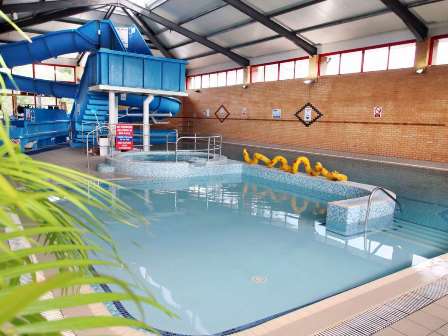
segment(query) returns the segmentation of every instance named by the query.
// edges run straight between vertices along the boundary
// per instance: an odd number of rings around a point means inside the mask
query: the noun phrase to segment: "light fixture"
[[[423,74],[426,70],[426,68],[424,67],[419,67],[421,68],[417,68],[416,71],[417,74]]]
[[[307,79],[305,79],[304,82],[304,84],[309,85],[313,84],[315,80],[311,78]]]

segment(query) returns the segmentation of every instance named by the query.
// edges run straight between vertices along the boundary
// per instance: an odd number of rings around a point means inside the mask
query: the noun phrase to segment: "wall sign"
[[[117,124],[116,127],[116,131],[115,148],[118,150],[127,151],[132,150],[134,146],[133,139],[133,125],[125,124]]]
[[[218,120],[222,123],[230,116],[230,112],[228,111],[224,105],[222,105],[215,111],[215,115]]]
[[[273,108],[272,111],[272,118],[275,119],[281,119],[281,116],[282,110],[278,108]]]
[[[310,103],[307,103],[301,107],[295,114],[296,118],[300,120],[306,127],[308,127],[324,115],[314,106]]]
[[[374,118],[382,118],[383,112],[384,110],[382,106],[377,106],[379,105],[375,106],[374,106],[373,110],[373,114]]]

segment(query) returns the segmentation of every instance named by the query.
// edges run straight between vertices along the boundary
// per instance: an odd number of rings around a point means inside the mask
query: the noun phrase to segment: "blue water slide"
[[[79,28],[52,32],[31,38],[32,44],[25,40],[13,43],[4,44],[0,46],[0,52],[7,66],[11,67],[29,64],[60,56],[64,54],[79,52],[95,51],[101,48],[105,48],[120,51],[126,51],[126,50],[114,26],[110,20],[103,20],[101,21],[90,21]]]

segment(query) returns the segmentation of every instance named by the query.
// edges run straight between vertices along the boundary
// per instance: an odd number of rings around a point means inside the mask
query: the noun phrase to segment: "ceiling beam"
[[[116,8],[116,7],[112,5],[110,6],[109,7],[104,17],[105,21],[106,20],[110,19],[112,15]]]
[[[168,58],[173,58],[173,56],[158,39],[154,34],[154,33],[151,28],[147,25],[147,23],[133,12],[127,8],[123,8],[123,11],[127,14],[129,18],[137,27],[141,32],[145,34],[152,43],[152,44],[156,46],[163,55]]]
[[[39,24],[54,20],[63,17],[70,16],[78,14],[89,11],[93,9],[97,9],[99,6],[85,6],[83,7],[68,8],[56,11],[44,12],[38,13],[34,15],[16,20],[15,22],[18,26],[22,28]],[[2,22],[4,23],[0,23],[0,34],[9,32],[14,30],[14,28],[6,22]]]
[[[376,11],[336,20],[299,29],[293,31],[298,34],[302,34],[307,32],[331,27],[343,24],[357,21],[385,14],[390,13],[390,11],[387,7],[386,9],[381,9]],[[230,46],[229,48],[230,50],[242,48],[253,45],[274,40],[281,38],[281,36],[275,35],[250,41]],[[409,4],[408,3],[408,8],[413,8],[421,6],[440,2],[445,0],[418,0]],[[213,52],[207,52],[186,58],[186,60],[191,60],[204,57],[209,56],[217,54]]]
[[[235,62],[242,66],[247,66],[250,64],[249,60],[233,52],[228,49],[221,46],[212,41],[185,28],[180,26],[175,23],[144,8],[137,5],[131,1],[125,0],[120,0],[121,5],[146,18],[164,26],[171,30],[175,31],[180,34],[185,36],[192,40],[201,44],[219,53],[223,54]]]
[[[328,0],[311,0],[304,3],[296,4],[278,9],[266,14],[267,17],[271,19],[281,15],[289,13],[311,6],[315,5],[322,2],[326,1]],[[227,27],[225,28],[219,29],[207,35],[204,37],[209,38],[247,26],[252,23],[257,22],[251,18],[249,19]],[[171,46],[170,49],[174,49],[188,44],[191,42],[182,42]]]
[[[406,5],[402,4],[399,0],[380,0],[389,10],[393,12],[403,21],[410,31],[411,31],[418,41],[421,41],[427,38],[428,34],[428,28],[423,21],[419,19],[416,15],[411,12]]]
[[[240,0],[222,0],[224,1],[248,16],[280,35],[286,38],[304,50],[310,55],[317,55],[317,49],[315,46],[304,40],[292,32],[269,18],[262,13],[256,10],[250,6],[244,3]]]

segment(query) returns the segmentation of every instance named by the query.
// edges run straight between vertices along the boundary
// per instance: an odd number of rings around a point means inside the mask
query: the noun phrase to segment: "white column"
[[[149,121],[150,117],[149,110],[149,106],[152,101],[154,97],[152,95],[148,95],[144,101],[143,106],[143,151],[145,152],[149,152],[150,150],[150,125]]]
[[[111,91],[109,91],[109,126],[111,130],[112,134],[115,134],[115,128],[118,118],[118,112],[116,108],[116,99],[115,92]]]

